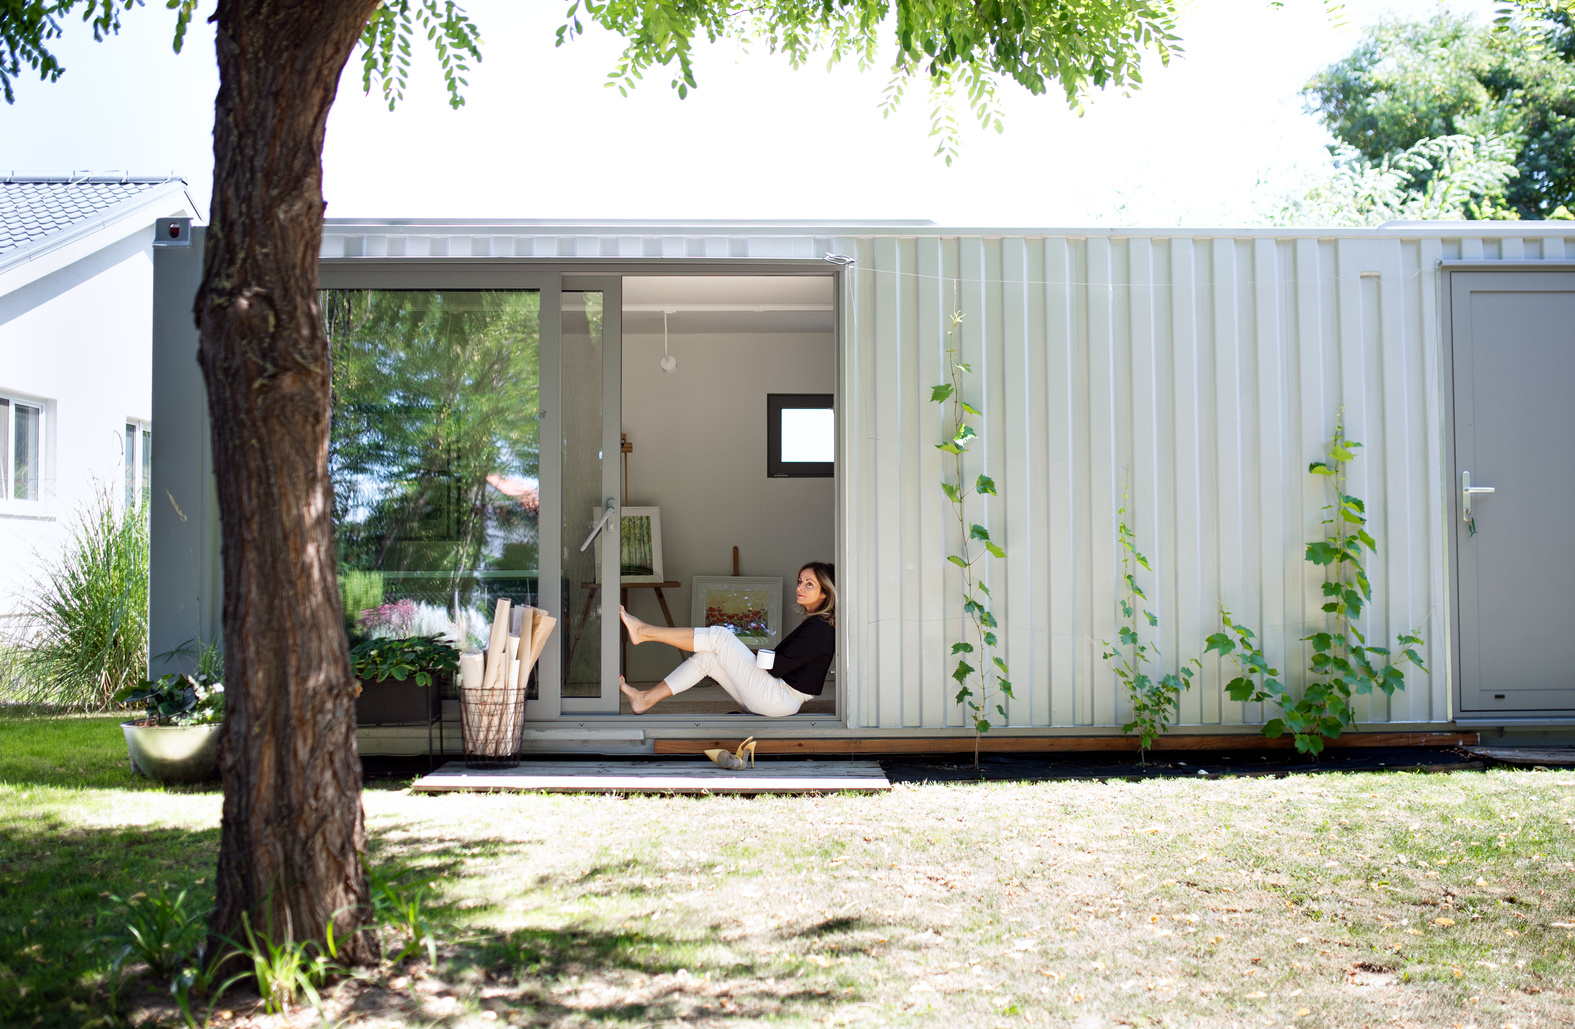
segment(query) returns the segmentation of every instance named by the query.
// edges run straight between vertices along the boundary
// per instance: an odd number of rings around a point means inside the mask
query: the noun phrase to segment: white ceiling
[[[623,328],[626,333],[662,333],[664,311],[669,332],[686,334],[769,332],[773,333],[830,332],[833,327],[833,279],[830,275],[776,276],[665,275],[623,277]]]

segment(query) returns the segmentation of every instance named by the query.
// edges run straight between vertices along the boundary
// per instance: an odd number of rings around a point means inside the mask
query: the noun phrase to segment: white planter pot
[[[174,726],[142,726],[125,721],[122,726],[133,772],[160,782],[199,782],[217,778],[220,725]]]

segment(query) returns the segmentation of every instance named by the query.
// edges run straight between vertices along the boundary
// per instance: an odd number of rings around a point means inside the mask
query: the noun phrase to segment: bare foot
[[[621,692],[628,697],[634,714],[644,714],[656,701],[648,697],[647,692],[638,690],[628,684],[622,675],[620,675],[619,686]]]
[[[620,606],[620,617],[629,635],[631,644],[638,645],[646,641],[644,631],[647,626],[643,621],[628,613],[624,607]]]

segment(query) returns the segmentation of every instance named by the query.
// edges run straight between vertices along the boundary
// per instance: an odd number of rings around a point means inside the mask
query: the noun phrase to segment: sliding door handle
[[[579,552],[584,552],[608,523],[618,512],[618,506],[610,500],[604,513],[579,548]]]
[[[1492,487],[1472,486],[1470,472],[1465,470],[1461,473],[1462,479],[1462,521],[1468,524],[1472,523],[1472,496],[1479,494],[1492,494],[1496,490]]]

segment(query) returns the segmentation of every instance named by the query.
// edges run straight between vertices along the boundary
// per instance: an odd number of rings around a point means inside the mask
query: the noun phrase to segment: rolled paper
[[[482,684],[484,672],[484,654],[478,650],[469,650],[462,654],[460,660],[461,682],[462,688],[467,689],[479,688]]]
[[[533,635],[531,651],[525,667],[527,671],[535,665],[546,645],[557,620],[544,612],[537,623],[536,631]]]
[[[503,658],[509,635],[508,631],[511,602],[506,598],[500,598],[497,603],[486,656],[486,664],[483,684],[484,688],[494,688],[503,684],[504,678]]]
[[[534,620],[531,615],[535,608],[525,607],[520,610],[523,616],[518,650],[516,655],[517,679],[520,688],[527,689],[531,667],[528,661],[534,642]]]
[[[518,635],[510,634],[507,640],[504,659],[504,684],[507,689],[512,690],[517,687],[519,667],[518,656],[521,639]]]
[[[478,650],[469,650],[460,656],[461,702],[462,715],[461,722],[463,744],[467,753],[476,752],[481,730],[479,719],[480,709],[476,706],[479,696],[476,691],[481,687],[484,675],[484,654]]]

